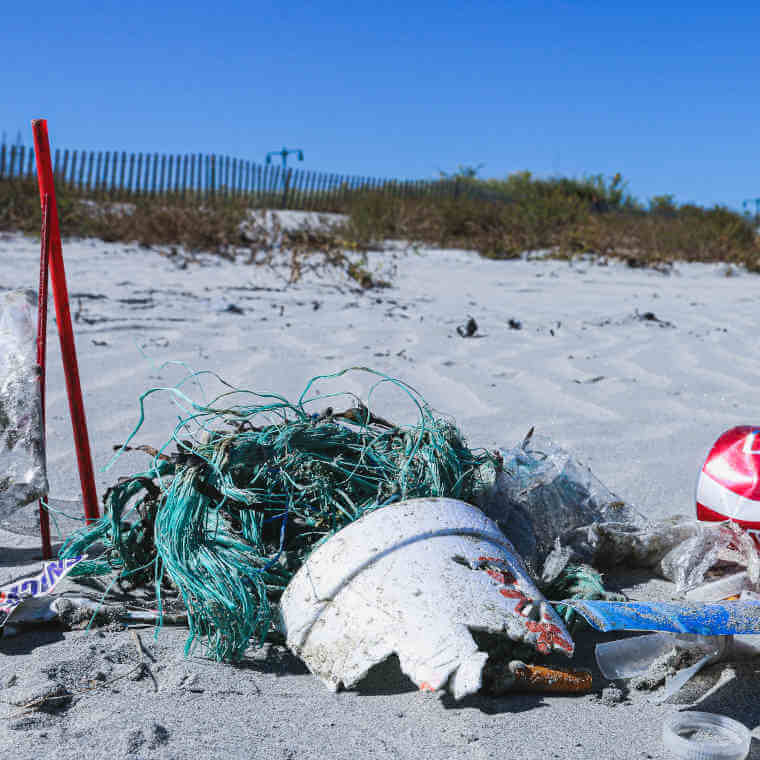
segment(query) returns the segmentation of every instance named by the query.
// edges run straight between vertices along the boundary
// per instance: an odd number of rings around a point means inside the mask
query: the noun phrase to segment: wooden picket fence
[[[172,155],[153,153],[100,152],[56,149],[53,158],[54,177],[59,186],[90,198],[118,201],[126,201],[142,197],[171,197],[175,199],[220,199],[246,196],[253,207],[260,207],[328,211],[341,211],[354,193],[372,191],[396,197],[457,197],[467,195],[490,200],[489,193],[457,179],[423,180],[401,180],[342,175],[257,164],[253,162],[214,154],[194,154]],[[22,179],[36,176],[35,157],[33,147],[1,144],[0,149],[0,179]]]

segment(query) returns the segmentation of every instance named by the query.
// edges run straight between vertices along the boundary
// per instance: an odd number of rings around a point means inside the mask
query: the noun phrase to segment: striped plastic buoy
[[[699,474],[696,497],[697,519],[704,521],[719,521],[732,520],[753,534],[760,544],[760,426],[737,426],[723,433],[712,447]]]

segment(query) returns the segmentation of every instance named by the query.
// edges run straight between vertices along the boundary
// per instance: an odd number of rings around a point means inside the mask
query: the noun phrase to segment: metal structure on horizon
[[[275,155],[280,155],[282,158],[282,162],[283,170],[287,169],[286,168],[287,156],[292,153],[296,154],[299,161],[304,161],[304,154],[302,149],[288,149],[283,147],[281,151],[272,151],[267,153],[265,161],[267,165],[271,164],[271,157]]]
[[[750,206],[753,202],[755,206],[754,217],[760,220],[760,198],[755,198],[753,199],[745,199],[742,204],[742,208],[745,213],[751,213]]]

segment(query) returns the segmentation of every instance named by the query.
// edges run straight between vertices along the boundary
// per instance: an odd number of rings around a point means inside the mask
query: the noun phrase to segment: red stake
[[[40,387],[42,432],[43,442],[46,439],[45,395],[46,373],[46,343],[47,321],[48,279],[50,240],[49,230],[50,218],[49,195],[45,193],[43,200],[41,239],[40,275],[38,295],[38,324],[37,347],[37,362],[40,369]],[[52,558],[49,515],[43,504],[43,499],[39,501],[39,514],[42,545],[42,553],[44,561]]]
[[[49,142],[46,119],[32,120],[41,205],[45,206],[45,196],[48,195],[49,233],[49,266],[66,383],[82,492],[84,509],[87,525],[99,518],[99,514],[93,468],[77,361],[63,259]]]

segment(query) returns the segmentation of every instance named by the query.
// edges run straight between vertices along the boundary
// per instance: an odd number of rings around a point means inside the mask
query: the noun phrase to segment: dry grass
[[[123,241],[147,247],[166,247],[183,250],[189,256],[199,252],[210,252],[231,260],[247,254],[248,263],[272,263],[276,251],[281,251],[288,261],[291,281],[297,281],[307,269],[331,267],[341,269],[363,289],[382,287],[387,283],[377,279],[365,268],[362,253],[345,235],[342,227],[331,231],[305,226],[295,230],[282,230],[275,220],[273,225],[266,226],[261,217],[251,217],[247,202],[242,198],[195,201],[183,201],[178,198],[139,198],[127,204],[90,199],[68,188],[61,188],[57,193],[60,228],[63,237],[95,237],[107,242]],[[18,231],[38,236],[40,229],[40,202],[36,182],[28,180],[0,180],[0,231]]]
[[[168,198],[138,199],[128,204],[89,199],[69,187],[58,190],[58,205],[62,234],[71,237],[95,236],[106,241],[138,242],[142,246],[177,246],[189,251],[206,251],[230,258],[250,250],[249,262],[262,261],[260,253],[278,247],[290,255],[292,280],[310,266],[340,266],[364,288],[380,285],[350,251],[361,252],[392,238],[424,245],[473,249],[490,258],[511,258],[531,250],[547,250],[559,258],[584,253],[623,258],[633,266],[654,266],[675,260],[727,262],[760,271],[760,245],[756,229],[749,219],[722,207],[676,206],[668,196],[657,198],[646,208],[627,195],[619,175],[606,183],[603,178],[537,180],[524,171],[501,181],[459,177],[463,191],[458,198],[428,196],[413,198],[394,197],[385,192],[359,191],[346,195],[342,203],[349,222],[331,229],[272,230],[250,221],[248,204],[243,197],[191,202]],[[0,180],[0,230],[16,230],[34,234],[39,232],[39,197],[35,182]]]
[[[377,194],[366,193],[349,200],[349,234],[366,247],[388,238],[400,238],[426,245],[474,249],[490,258],[511,258],[531,250],[549,250],[554,256],[567,257],[581,252],[626,259],[633,266],[652,266],[676,260],[697,261],[718,261],[747,266],[751,270],[760,272],[760,238],[751,220],[724,207],[705,208],[689,205],[677,207],[667,197],[656,199],[647,209],[624,193],[619,176],[607,184],[598,176],[582,182],[567,179],[537,180],[521,172],[502,182],[481,182],[481,187],[501,196],[501,200],[449,199],[424,198],[412,199],[389,199]]]

